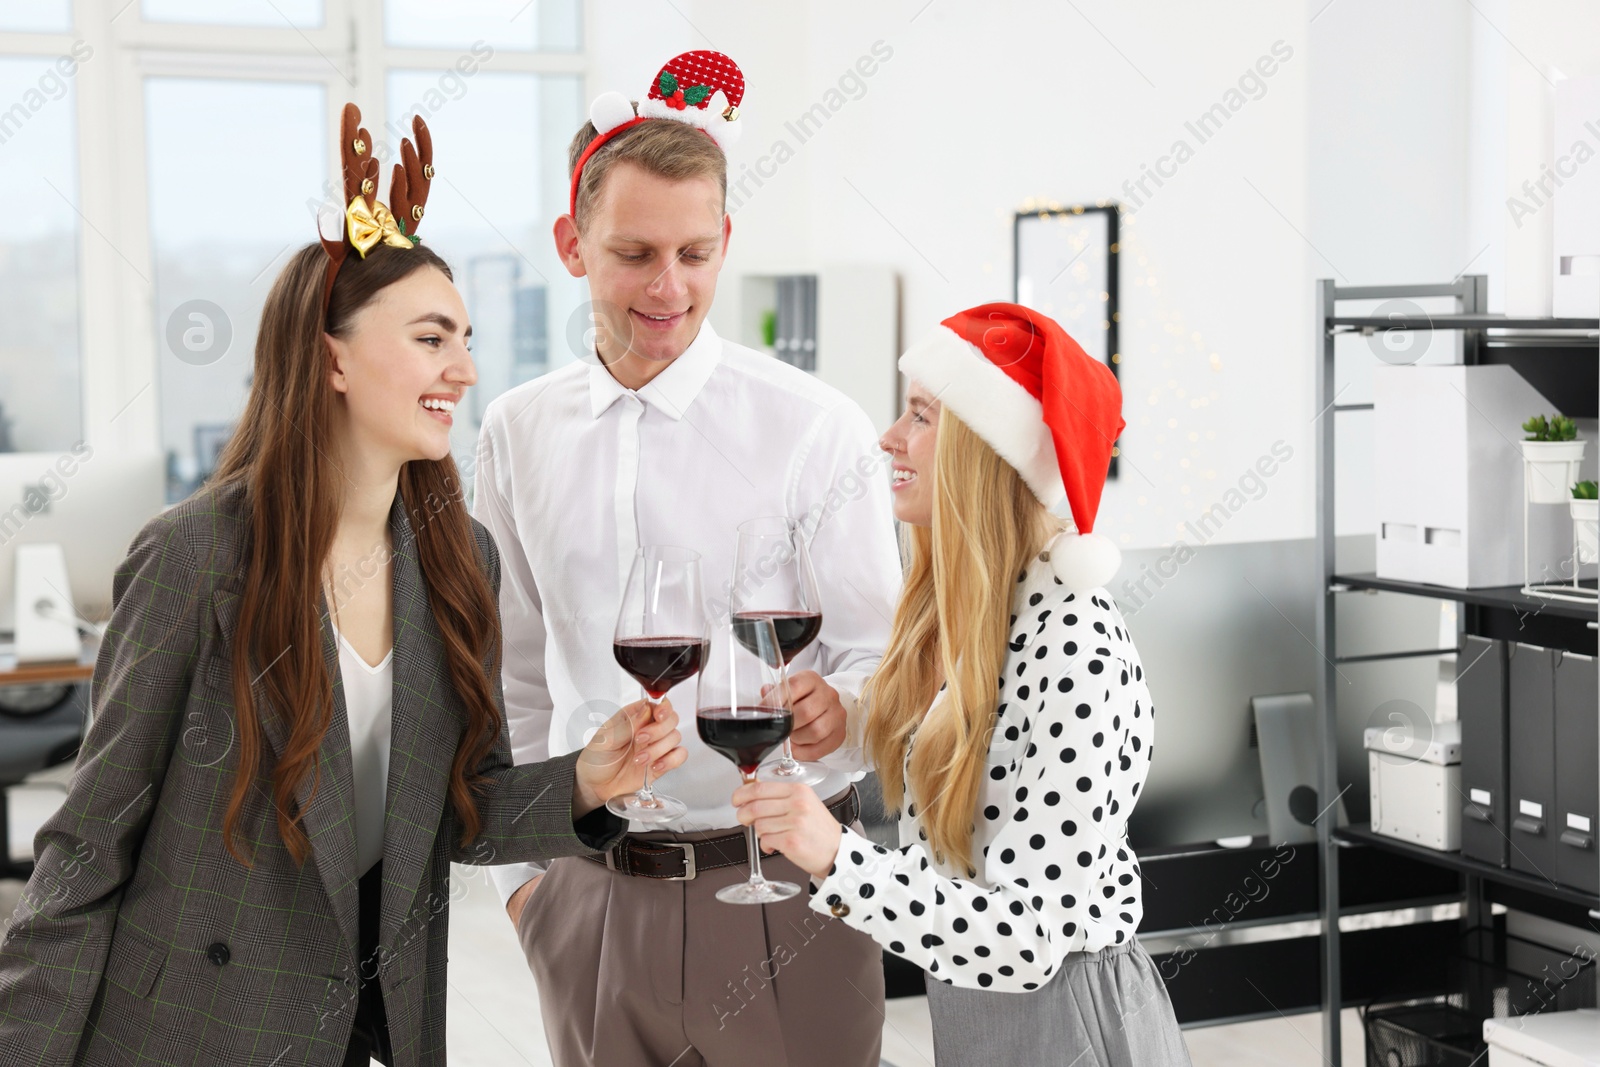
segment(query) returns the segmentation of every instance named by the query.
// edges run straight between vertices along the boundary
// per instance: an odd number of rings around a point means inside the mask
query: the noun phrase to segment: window
[[[182,499],[208,477],[242,407],[253,367],[253,338],[267,291],[292,250],[316,239],[315,222],[305,203],[316,198],[330,164],[326,92],[323,84],[165,77],[145,80],[150,240],[154,269],[161,446],[168,457],[169,498]]]
[[[476,71],[468,78],[447,79],[437,71],[391,71],[388,80],[389,121],[381,141],[409,134],[413,115],[421,111],[433,134],[438,167],[431,189],[421,238],[448,261],[474,326],[473,351],[479,379],[458,411],[452,436],[455,453],[467,479],[484,407],[503,391],[572,359],[565,337],[568,324],[585,299],[582,283],[568,274],[556,256],[550,227],[567,206],[566,145],[579,123],[581,80],[575,76]]]
[[[0,203],[5,206],[5,238],[0,243],[0,320],[7,324],[0,336],[0,452],[63,452],[83,436],[82,368],[80,363],[78,261],[79,230],[75,84],[77,58],[40,55],[0,57],[0,145],[5,163],[0,168]]]
[[[98,448],[163,456],[170,503],[186,497],[208,476],[242,409],[254,364],[254,339],[264,298],[292,251],[317,238],[315,207],[340,185],[332,134],[344,101],[355,99],[376,139],[394,151],[414,112],[424,114],[434,133],[440,162],[423,237],[451,262],[474,321],[480,382],[455,432],[455,451],[469,490],[479,415],[492,396],[569,358],[566,335],[584,294],[555,258],[549,228],[565,204],[565,147],[583,117],[583,0],[41,0],[0,5],[0,190],[9,217],[0,252],[0,308],[9,326],[0,341],[0,450],[59,451],[81,438]]]

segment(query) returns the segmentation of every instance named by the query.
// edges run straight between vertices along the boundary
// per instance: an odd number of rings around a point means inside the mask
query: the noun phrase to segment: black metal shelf
[[[1381,578],[1372,572],[1351,574],[1335,574],[1330,581],[1358,590],[1375,590],[1454,601],[1459,603],[1510,610],[1523,614],[1538,614],[1591,621],[1597,619],[1597,608],[1593,606],[1531,596],[1522,593],[1519,586],[1486,587],[1469,589]],[[1581,586],[1592,589],[1596,586],[1595,580],[1580,581]]]
[[[1600,331],[1600,320],[1584,318],[1532,318],[1483,313],[1452,313],[1424,314],[1396,314],[1388,316],[1329,316],[1329,326],[1381,329],[1428,330],[1471,330],[1498,329],[1540,331]]]
[[[1334,838],[1344,845],[1368,845],[1399,855],[1480,878],[1484,881],[1538,894],[1543,897],[1592,910],[1600,910],[1600,897],[1576,888],[1559,884],[1545,878],[1463,857],[1460,852],[1443,852],[1412,844],[1372,832],[1370,824],[1353,824],[1333,831]]]

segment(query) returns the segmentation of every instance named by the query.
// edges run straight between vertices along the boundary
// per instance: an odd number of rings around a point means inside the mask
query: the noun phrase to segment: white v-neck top
[[[350,739],[354,789],[358,874],[364,874],[382,858],[387,776],[390,757],[392,713],[392,647],[378,665],[369,665],[334,626],[337,641]]]

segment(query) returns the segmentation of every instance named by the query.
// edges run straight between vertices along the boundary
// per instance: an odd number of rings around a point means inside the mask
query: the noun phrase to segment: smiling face
[[[718,182],[705,176],[673,181],[653,174],[630,161],[620,161],[608,172],[600,199],[579,230],[571,216],[562,216],[555,225],[556,247],[571,275],[587,278],[599,328],[596,341],[600,357],[620,383],[632,389],[642,386],[684,352],[697,335],[712,303],[731,228]]]
[[[879,446],[893,457],[892,472],[893,512],[898,520],[913,525],[931,527],[933,519],[935,460],[940,404],[926,388],[913,380],[909,386],[906,410],[880,439]]]
[[[332,359],[330,383],[344,397],[342,438],[376,464],[398,466],[417,459],[441,460],[450,454],[451,411],[477,376],[468,345],[471,331],[463,301],[453,284],[439,269],[420,268],[384,288],[355,315],[342,337],[325,335]]]

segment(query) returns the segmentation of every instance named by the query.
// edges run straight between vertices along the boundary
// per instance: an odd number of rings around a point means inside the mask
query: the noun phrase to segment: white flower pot
[[[1586,499],[1570,499],[1570,512],[1574,524],[1576,549],[1579,563],[1593,563],[1600,559],[1600,500]]]
[[[1581,440],[1552,442],[1522,441],[1521,446],[1524,458],[1527,499],[1532,503],[1549,504],[1560,504],[1570,499],[1571,487],[1578,480],[1578,465],[1583,458],[1586,442]]]

